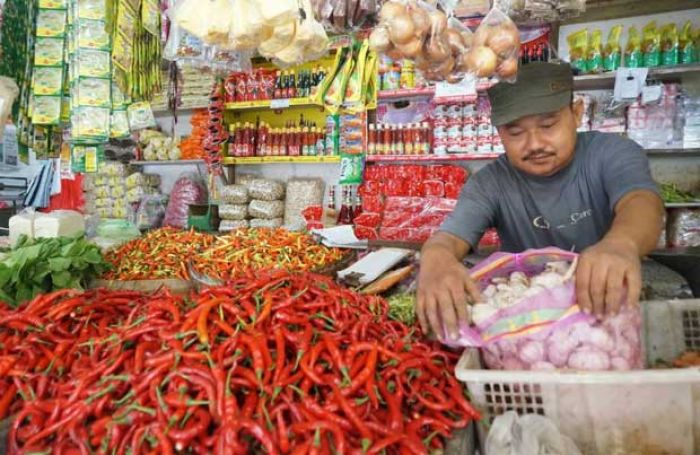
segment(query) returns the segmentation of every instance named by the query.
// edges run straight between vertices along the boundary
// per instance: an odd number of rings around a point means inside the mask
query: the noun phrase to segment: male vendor
[[[505,252],[519,252],[532,248],[556,247],[581,253],[576,274],[577,299],[583,310],[598,316],[617,312],[622,304],[637,304],[641,289],[641,258],[655,248],[661,231],[664,207],[652,178],[644,151],[634,142],[618,135],[593,132],[577,133],[584,107],[582,102],[573,100],[573,76],[569,64],[533,63],[521,67],[515,84],[499,83],[488,91],[492,109],[492,122],[498,129],[506,154],[473,175],[464,187],[455,210],[422,250],[417,306],[418,317],[424,330],[440,334],[444,323],[447,337],[458,338],[458,322],[468,322],[467,303],[480,300],[479,290],[461,261],[477,244],[487,228],[496,227]]]

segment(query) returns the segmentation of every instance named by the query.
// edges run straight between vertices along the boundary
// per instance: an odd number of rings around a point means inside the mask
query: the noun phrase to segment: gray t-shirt
[[[514,168],[504,155],[471,177],[463,188],[456,208],[440,229],[457,236],[475,246],[487,228],[493,227],[497,229],[504,251],[517,252],[532,248],[556,247],[579,252],[601,240],[612,224],[615,205],[624,195],[633,190],[647,189],[658,193],[657,186],[651,176],[647,158],[641,147],[631,140],[612,134],[592,132],[578,134],[574,160],[566,168],[554,175],[546,177],[528,175]]]

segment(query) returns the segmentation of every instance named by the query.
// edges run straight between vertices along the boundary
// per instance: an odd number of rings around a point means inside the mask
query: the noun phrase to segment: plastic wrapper
[[[235,185],[227,185],[222,188],[220,192],[220,199],[224,202],[231,204],[245,204],[249,202],[249,198],[248,189],[245,185],[239,184]]]
[[[157,194],[157,190],[153,188],[146,186],[137,186],[127,190],[125,195],[126,199],[129,203],[136,203],[140,202],[142,198],[143,198],[147,195]]]
[[[100,223],[96,232],[98,237],[121,242],[126,242],[138,237],[142,234],[133,223],[123,220],[108,220]]]
[[[136,226],[142,230],[148,230],[161,227],[165,215],[168,198],[162,195],[147,195],[142,199],[136,214]]]
[[[532,455],[536,454],[559,455],[581,455],[581,452],[571,438],[563,434],[558,427],[557,423],[548,418],[541,415],[531,414],[520,416],[514,411],[509,411],[498,416],[491,424],[485,446],[485,453],[492,455]]]
[[[219,226],[219,232],[223,233],[232,231],[236,229],[240,229],[249,228],[250,224],[247,220],[222,220]]]
[[[265,201],[280,201],[284,199],[285,193],[285,189],[284,184],[278,181],[265,179],[252,179],[247,185],[250,198],[253,199]]]
[[[250,228],[267,228],[274,229],[279,228],[283,226],[283,218],[267,219],[260,219],[256,218],[249,221]]]
[[[100,168],[100,172],[103,176],[112,177],[125,177],[127,173],[127,169],[125,165],[119,162],[107,162],[102,164]]]
[[[226,220],[235,221],[245,220],[248,216],[248,206],[245,204],[220,204],[219,207],[219,215],[222,220]]]
[[[457,342],[442,340],[446,344],[481,348],[485,364],[492,369],[519,370],[550,370],[564,368],[589,371],[626,370],[643,368],[643,358],[640,338],[641,318],[639,307],[623,307],[619,315],[607,317],[601,322],[591,315],[583,313],[576,303],[574,278],[569,278],[571,264],[579,255],[554,248],[530,250],[520,254],[496,253],[469,270],[471,275],[478,278],[484,302],[470,307],[474,326],[460,326],[460,338]]]
[[[284,214],[285,206],[284,202],[279,201],[252,200],[248,208],[248,212],[251,217],[269,220],[279,218],[283,218]]]
[[[181,228],[187,227],[188,216],[189,212],[189,205],[200,204],[206,204],[208,196],[205,183],[199,176],[191,174],[183,174],[175,183],[171,192],[163,223],[164,226],[169,226]]]
[[[321,206],[323,203],[325,188],[325,184],[323,180],[319,179],[293,179],[287,183],[284,213],[285,225],[303,225],[305,221],[303,211],[310,206]]]
[[[670,247],[691,247],[700,246],[700,209],[677,209],[672,211],[669,217],[668,228],[668,242]]]
[[[19,89],[16,84],[12,79],[5,77],[0,77],[0,140],[2,140],[4,133],[4,129],[8,119],[12,111],[12,107],[15,100],[19,94]]]
[[[517,75],[520,46],[520,38],[518,28],[509,17],[497,8],[493,8],[483,20],[474,33],[472,46],[459,65],[463,70],[478,77],[493,78],[503,81],[514,81]]]
[[[323,25],[326,29],[336,33],[346,33],[350,31],[356,30],[364,25],[369,18],[376,13],[378,1],[374,0],[312,0],[313,12],[316,18],[322,21]]]
[[[189,33],[201,39],[206,43],[211,44],[226,44],[228,41],[228,37],[234,12],[235,4],[229,0],[209,0],[205,1],[197,0],[180,0],[175,7],[171,17],[175,23]]]
[[[495,0],[494,6],[498,8],[519,24],[548,24],[554,22],[559,22],[576,17],[586,11],[586,0],[561,0],[557,1],[545,0]]]

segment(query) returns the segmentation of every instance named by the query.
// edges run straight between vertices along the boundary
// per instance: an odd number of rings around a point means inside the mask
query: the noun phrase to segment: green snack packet
[[[643,58],[640,35],[636,27],[632,26],[628,32],[628,39],[625,51],[625,67],[632,68],[640,68],[643,64]]]
[[[584,73],[588,71],[588,64],[587,60],[589,40],[589,36],[588,29],[583,29],[567,35],[567,41],[569,45],[570,59],[571,67],[578,69],[580,72]]]
[[[127,111],[125,110],[116,110],[112,112],[111,119],[111,125],[110,138],[119,139],[125,138],[130,136],[130,132]]]
[[[661,31],[662,61],[662,65],[677,65],[680,61],[680,47],[679,36],[676,24],[672,23],[664,26]]]
[[[680,56],[679,54],[680,63],[685,64],[693,63],[697,61],[697,46],[693,36],[692,25],[691,21],[687,21],[684,26],[680,34],[679,42],[680,50]]]
[[[109,52],[105,51],[86,49],[81,49],[78,53],[75,62],[77,66],[77,71],[76,76],[81,77],[99,78],[110,79],[111,77],[111,56]]]
[[[103,107],[111,108],[111,81],[107,79],[85,78],[80,78],[76,86],[77,92],[77,106]]]
[[[607,44],[606,44],[604,52],[603,67],[605,71],[615,71],[621,66],[621,53],[620,38],[622,33],[623,27],[622,25],[616,25],[611,30],[608,36]]]
[[[78,46],[79,48],[109,51],[110,47],[110,37],[106,30],[106,25],[103,21],[91,20],[81,20],[77,27],[77,34]]]
[[[341,153],[341,160],[340,167],[341,171],[339,183],[342,185],[354,185],[361,184],[364,168],[364,155],[360,154],[351,154]]]
[[[64,37],[67,29],[67,15],[65,10],[40,9],[37,16],[36,25],[36,37]]]
[[[588,72],[595,73],[600,73],[603,69],[602,39],[602,33],[600,29],[595,29],[590,36],[590,41],[587,52],[587,63],[586,63]]]
[[[33,94],[41,96],[50,96],[61,95],[63,86],[63,67],[37,67],[34,69],[33,80]]]
[[[59,96],[34,96],[33,103],[32,122],[36,125],[59,125],[61,116],[61,106],[62,98]]]
[[[660,66],[661,62],[661,37],[655,21],[652,21],[643,28],[643,66],[648,67],[653,67]]]

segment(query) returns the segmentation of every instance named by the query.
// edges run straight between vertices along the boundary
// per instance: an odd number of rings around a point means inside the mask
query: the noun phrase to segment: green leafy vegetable
[[[661,192],[662,199],[667,203],[682,203],[693,202],[699,199],[695,195],[689,192],[681,191],[675,184],[669,183],[661,183],[659,185]]]
[[[44,238],[32,240],[23,235],[14,247],[0,259],[0,300],[12,306],[16,306],[40,294],[63,288],[72,288],[83,289],[89,280],[106,272],[109,268],[97,246],[87,241],[84,237],[74,238],[61,237],[57,238]]]

